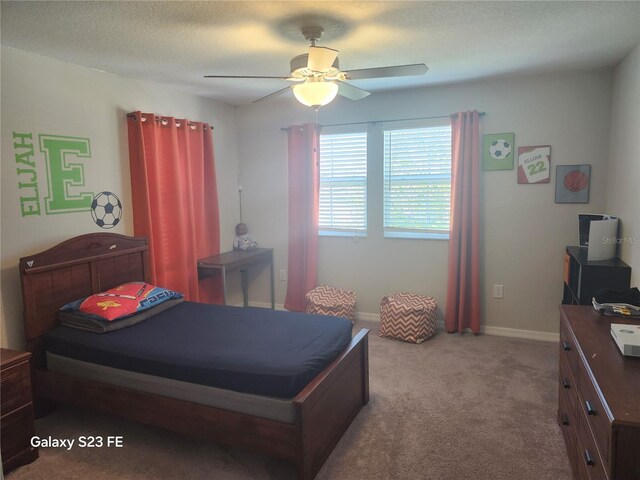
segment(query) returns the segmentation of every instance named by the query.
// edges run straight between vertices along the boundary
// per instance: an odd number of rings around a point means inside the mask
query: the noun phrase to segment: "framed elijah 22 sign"
[[[518,183],[523,184],[550,183],[550,161],[551,147],[548,145],[540,145],[538,146],[524,146],[518,148]]]

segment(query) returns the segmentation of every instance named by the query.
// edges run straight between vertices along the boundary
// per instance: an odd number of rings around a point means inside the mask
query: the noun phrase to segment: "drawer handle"
[[[562,347],[564,351],[569,351],[571,350],[571,346],[570,345],[567,341],[563,341],[562,343]]]
[[[588,466],[594,466],[595,464],[595,462],[592,455],[591,454],[588,449],[585,449],[583,453],[585,462]]]
[[[567,378],[563,378],[562,382],[563,388],[568,389],[570,388],[570,384],[568,379]]]
[[[562,423],[563,425],[568,426],[570,424],[569,419],[567,414],[562,414]]]
[[[597,414],[597,410],[593,406],[589,400],[588,399],[585,403],[586,410],[588,415],[594,416]]]

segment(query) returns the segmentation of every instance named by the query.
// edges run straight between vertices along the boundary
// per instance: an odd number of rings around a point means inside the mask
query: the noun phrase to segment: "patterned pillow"
[[[184,296],[177,292],[158,287],[142,282],[130,282],[104,292],[89,296],[80,304],[79,309],[82,313],[93,315],[108,321],[118,320],[149,309],[172,299],[180,299]],[[71,303],[62,308],[63,311]]]

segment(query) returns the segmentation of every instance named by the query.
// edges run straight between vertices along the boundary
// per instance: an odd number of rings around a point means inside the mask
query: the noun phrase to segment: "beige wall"
[[[37,147],[37,134],[49,134],[90,138],[91,156],[84,161],[86,191],[97,192],[108,190],[117,194],[124,205],[122,223],[109,231],[132,235],[131,185],[129,175],[127,137],[125,113],[138,110],[208,122],[214,126],[214,149],[217,169],[222,231],[231,231],[238,218],[235,108],[230,106],[154,84],[144,83],[34,55],[2,46],[1,71],[2,136],[1,225],[2,315],[0,319],[1,345],[20,349],[23,343],[21,294],[17,264],[20,257],[42,250],[75,235],[100,231],[87,212],[22,217],[20,212],[19,193],[12,132],[28,132],[34,135],[35,153],[41,198],[47,194],[46,172],[43,155]]]
[[[615,68],[613,80],[613,93],[611,121],[611,138],[609,154],[607,193],[606,199],[607,212],[620,217],[621,223],[621,236],[620,257],[632,267],[632,286],[640,286],[640,132],[640,44]]]
[[[624,199],[634,193],[632,186],[617,187],[637,165],[637,145],[632,142],[638,126],[625,120],[634,113],[626,97],[638,98],[638,49],[615,70],[614,119],[632,129],[609,146],[612,73],[605,71],[575,74],[532,76],[375,94],[357,104],[341,98],[319,111],[319,123],[326,124],[442,115],[474,108],[488,113],[482,121],[482,133],[515,132],[515,146],[549,144],[552,148],[552,183],[545,185],[516,185],[516,170],[482,173],[483,220],[482,264],[483,310],[487,331],[552,339],[557,330],[557,306],[561,299],[563,246],[577,243],[577,213],[609,211],[622,217],[626,234],[637,235],[639,222]],[[221,210],[221,239],[223,251],[230,248],[235,223],[239,220],[237,178],[243,187],[243,219],[261,246],[275,248],[277,304],[283,304],[287,283],[278,279],[278,270],[287,268],[287,140],[280,127],[314,121],[313,112],[286,96],[278,100],[235,108],[157,85],[139,82],[2,47],[2,244],[1,345],[19,347],[22,342],[21,306],[17,262],[20,257],[48,247],[71,236],[98,230],[86,213],[22,217],[19,212],[19,193],[11,135],[15,131],[87,137],[91,140],[92,156],[86,163],[87,186],[91,191],[111,190],[119,194],[125,206],[123,224],[111,231],[132,234],[125,113],[137,109],[201,120],[213,124]],[[319,281],[353,289],[358,295],[358,309],[363,318],[376,318],[380,297],[394,291],[409,290],[434,296],[442,308],[446,300],[448,241],[382,239],[380,212],[371,207],[367,239],[321,238]],[[591,196],[589,205],[554,204],[555,170],[556,164],[592,164]],[[252,274],[251,299],[259,304],[268,302],[268,271]],[[638,268],[637,247],[623,246],[623,257]],[[491,298],[491,284],[504,284],[505,299]],[[39,177],[45,177],[42,155],[36,151]],[[237,279],[230,279],[234,302],[238,301]],[[379,198],[371,197],[372,205],[380,205]],[[607,184],[607,169],[613,172]]]
[[[548,144],[552,147],[552,182],[545,185],[517,185],[515,170],[482,173],[483,204],[482,278],[484,323],[491,332],[527,335],[553,339],[557,331],[557,308],[562,296],[562,264],[564,245],[577,243],[577,213],[587,211],[601,212],[605,206],[606,164],[609,141],[611,72],[599,71],[569,75],[544,75],[433,87],[399,92],[377,93],[357,103],[342,99],[320,109],[318,122],[323,124],[409,118],[447,114],[461,110],[476,109],[487,113],[482,122],[482,133],[514,132],[516,146]],[[442,309],[446,300],[448,241],[382,239],[380,213],[370,209],[368,237],[358,241],[348,238],[321,237],[319,281],[352,289],[357,293],[359,314],[364,318],[376,318],[381,296],[394,291],[409,290],[434,296]],[[261,245],[275,247],[276,270],[287,268],[287,135],[280,128],[293,124],[314,121],[312,112],[286,96],[280,100],[238,108],[240,174],[243,187],[244,219]],[[589,164],[593,167],[590,204],[554,204],[555,167],[560,164]],[[491,299],[491,284],[504,284],[504,300]],[[287,283],[277,280],[277,303],[283,303]],[[369,198],[376,206],[381,204],[378,198]]]

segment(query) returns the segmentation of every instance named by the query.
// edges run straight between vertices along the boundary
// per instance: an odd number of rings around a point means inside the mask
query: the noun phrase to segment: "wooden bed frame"
[[[296,465],[299,480],[313,479],[361,408],[369,402],[368,373],[368,329],[362,329],[342,353],[294,398],[295,423],[291,424],[161,396],[127,389],[63,374],[47,371],[44,344],[45,334],[57,324],[56,312],[64,303],[108,289],[129,281],[147,281],[149,272],[147,239],[107,233],[94,233],[73,238],[41,253],[23,258],[20,263],[24,308],[24,323],[28,349],[33,355],[32,365],[35,403],[52,401],[90,408],[136,421],[289,460]]]

